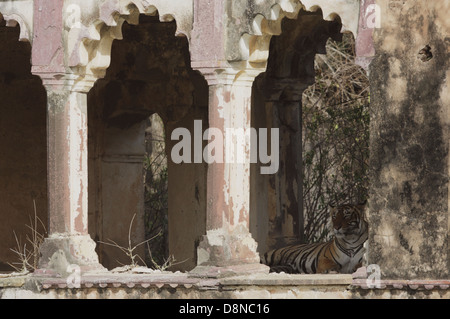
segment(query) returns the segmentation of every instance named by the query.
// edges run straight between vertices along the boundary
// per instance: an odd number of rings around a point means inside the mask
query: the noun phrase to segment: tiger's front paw
[[[325,272],[323,273],[325,274],[339,274],[339,272],[335,270],[329,270]]]

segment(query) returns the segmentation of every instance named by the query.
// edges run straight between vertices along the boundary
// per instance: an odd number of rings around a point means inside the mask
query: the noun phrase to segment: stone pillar
[[[68,74],[64,61],[64,42],[61,33],[63,29],[63,11],[64,1],[54,0],[35,0],[34,5],[34,25],[32,55],[32,73],[40,77],[47,92],[47,146],[48,168],[48,236],[40,248],[40,256],[37,274],[67,275],[67,265],[76,264],[80,266],[82,271],[93,269],[101,269],[95,249],[95,244],[88,234],[87,181],[87,98],[86,94],[94,83],[94,79],[86,79],[82,81],[78,81],[75,89],[74,75]]]
[[[270,194],[275,194],[276,206],[276,210],[269,213],[269,223],[272,223],[269,234],[269,248],[275,248],[298,242],[304,242],[303,196],[302,149],[302,93],[308,86],[297,79],[266,79],[264,90],[266,94],[266,111],[269,112],[268,116],[272,118],[272,127],[279,128],[280,141],[279,146],[280,166],[278,172],[270,177]]]
[[[244,132],[250,136],[251,102],[252,82],[261,70],[246,70],[240,73],[236,70],[231,68],[222,69],[218,68],[203,68],[199,70],[205,75],[209,85],[209,119],[210,133],[215,136],[210,138],[216,148],[212,152],[207,147],[204,152],[214,154],[216,161],[211,162],[213,157],[208,157],[207,190],[207,204],[206,233],[203,237],[197,249],[197,267],[193,272],[208,272],[216,275],[231,272],[261,272],[268,271],[267,267],[260,264],[260,258],[257,252],[257,244],[250,233],[249,228],[250,184],[250,138],[239,141],[239,137],[226,133],[232,131],[235,133]],[[223,137],[223,143],[219,142],[221,133]]]
[[[67,266],[71,264],[78,264],[83,271],[101,269],[95,249],[95,243],[88,234],[88,193],[87,120],[87,89],[78,91],[67,88],[62,81],[49,81],[43,76],[44,84],[47,90],[48,173],[49,219],[48,237],[40,248],[39,272],[47,273],[50,268],[61,275],[65,274]]]

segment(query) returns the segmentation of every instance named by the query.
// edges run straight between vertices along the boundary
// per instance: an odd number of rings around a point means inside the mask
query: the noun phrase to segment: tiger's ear
[[[329,208],[329,213],[331,217],[335,211],[336,211],[337,207],[336,205],[332,205],[330,202],[328,205],[330,209]]]

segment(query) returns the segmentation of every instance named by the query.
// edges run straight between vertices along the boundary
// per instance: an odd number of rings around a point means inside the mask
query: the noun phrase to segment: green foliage
[[[305,225],[305,237],[308,242],[322,241],[328,238],[328,206],[345,203],[359,203],[365,201],[368,195],[369,126],[370,120],[369,107],[370,101],[369,82],[365,71],[354,63],[354,39],[349,35],[345,35],[342,42],[337,42],[330,40],[327,44],[327,55],[317,55],[315,63],[316,75],[316,83],[306,90],[303,96],[303,198]]]

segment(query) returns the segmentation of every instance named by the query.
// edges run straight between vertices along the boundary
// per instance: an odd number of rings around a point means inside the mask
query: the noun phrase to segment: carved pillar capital
[[[245,61],[234,64],[224,61],[216,61],[212,63],[198,62],[192,62],[192,68],[198,71],[203,75],[210,86],[215,85],[232,85],[248,87],[252,87],[254,81],[259,74],[265,72],[265,68],[255,68],[247,65]]]
[[[32,71],[33,74],[40,77],[44,86],[50,91],[64,91],[69,92],[88,93],[94,85],[98,78],[98,77],[91,75],[79,75],[72,73],[68,73],[57,71],[52,71],[47,69],[43,69],[38,67],[34,67]]]

